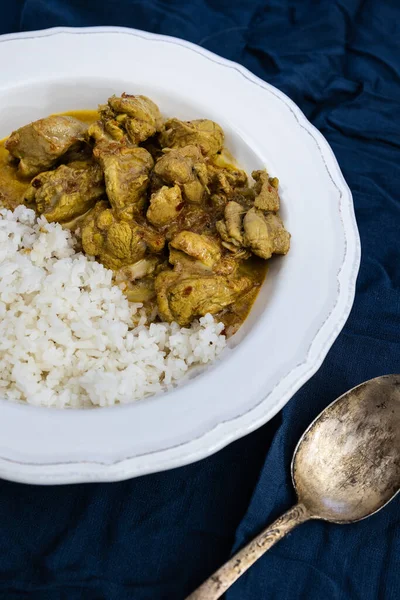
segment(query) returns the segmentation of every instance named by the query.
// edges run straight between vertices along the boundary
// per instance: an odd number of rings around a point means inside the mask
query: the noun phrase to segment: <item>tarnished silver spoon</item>
[[[333,523],[344,524],[356,522],[375,513],[385,506],[400,490],[400,375],[386,375],[365,382],[345,393],[330,405],[315,419],[304,433],[295,450],[291,466],[292,478],[299,502],[263,531],[199,587],[187,600],[217,600],[262,555],[296,526],[310,519],[322,519]]]

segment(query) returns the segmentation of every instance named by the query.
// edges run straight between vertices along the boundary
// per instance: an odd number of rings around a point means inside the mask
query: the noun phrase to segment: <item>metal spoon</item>
[[[347,392],[331,404],[315,419],[304,433],[296,447],[291,466],[292,479],[299,502],[263,531],[200,586],[187,600],[216,600],[257,560],[296,526],[310,519],[320,519],[339,524],[353,523],[378,512],[400,491],[400,375],[387,375],[367,381]]]

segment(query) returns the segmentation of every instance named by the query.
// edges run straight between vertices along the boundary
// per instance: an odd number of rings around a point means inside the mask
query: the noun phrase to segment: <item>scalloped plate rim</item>
[[[331,159],[335,184],[341,192],[341,205],[347,201],[351,217],[343,221],[343,227],[351,237],[353,244],[352,255],[346,254],[337,277],[338,281],[345,266],[351,262],[351,271],[344,286],[339,290],[337,304],[344,294],[347,300],[340,316],[335,322],[335,326],[329,334],[325,335],[316,358],[309,360],[317,334],[314,338],[303,362],[299,366],[303,366],[303,372],[284,392],[278,401],[260,417],[251,419],[255,406],[238,416],[220,423],[197,438],[165,449],[147,452],[113,462],[83,461],[64,461],[56,463],[47,462],[43,464],[24,462],[0,456],[0,476],[13,481],[40,484],[50,484],[107,481],[117,481],[185,465],[207,457],[234,441],[253,431],[270,420],[311,377],[320,367],[330,348],[342,329],[349,315],[354,300],[356,280],[360,263],[361,249],[359,235],[355,218],[351,192],[342,174],[334,154],[329,144],[320,132],[309,122],[301,110],[291,99],[278,89],[261,79],[239,64],[224,58],[197,45],[178,38],[122,27],[86,27],[80,28],[56,27],[47,29],[0,36],[0,44],[5,42],[54,36],[60,34],[127,34],[155,41],[161,41],[176,44],[202,55],[223,67],[233,68],[247,79],[272,92],[282,100],[297,117],[300,125],[306,129],[315,140],[322,156],[327,155]],[[264,397],[257,406],[266,401]],[[285,376],[278,384],[285,381]]]

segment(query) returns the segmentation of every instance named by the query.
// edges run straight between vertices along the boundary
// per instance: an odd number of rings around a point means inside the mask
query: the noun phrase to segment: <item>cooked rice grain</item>
[[[122,291],[112,284],[112,272],[97,262],[75,251],[76,239],[57,223],[50,224],[43,218],[37,218],[32,210],[20,205],[15,211],[0,210],[0,397],[42,406],[66,407],[103,406],[131,402],[162,391],[175,384],[186,375],[190,367],[211,362],[220,354],[227,342],[222,334],[223,325],[207,315],[187,328],[181,328],[175,323],[145,323],[139,304],[129,304]]]

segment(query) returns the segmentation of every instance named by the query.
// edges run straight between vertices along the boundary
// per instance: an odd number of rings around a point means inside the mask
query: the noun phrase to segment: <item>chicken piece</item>
[[[130,95],[125,93],[120,97],[113,96],[108,99],[108,104],[100,107],[100,112],[101,118],[104,124],[105,131],[115,140],[121,141],[126,134],[131,142],[136,145],[148,139],[161,130],[163,120],[158,107],[154,102],[145,96],[139,95]]]
[[[252,208],[246,214],[244,218],[245,242],[251,249],[253,253],[265,259],[269,259],[272,255],[273,251],[273,241],[263,213],[256,208]]]
[[[88,125],[70,116],[54,115],[24,126],[13,132],[7,140],[5,146],[12,156],[19,159],[18,172],[23,176],[32,177],[43,171],[47,170],[55,164],[60,157],[73,147],[83,141]]]
[[[213,273],[220,275],[232,275],[237,269],[239,261],[249,257],[250,253],[246,250],[240,250],[236,252],[236,254],[223,255],[221,259],[213,264],[212,267],[206,265],[199,260],[189,255],[182,251],[170,247],[169,256],[169,261],[171,265],[173,265],[174,272],[184,272],[193,274],[196,273],[200,274]]]
[[[97,257],[107,268],[117,270],[124,266],[133,264],[145,257],[147,250],[158,254],[163,250],[165,243],[164,237],[150,227],[138,223],[126,214],[120,215],[110,208],[106,202],[100,201],[85,220],[82,226],[82,245],[86,254]]]
[[[172,185],[176,183],[184,185],[182,184],[192,181],[194,177],[193,176],[194,165],[203,161],[203,159],[199,149],[194,146],[186,146],[185,148],[172,150],[164,153],[160,159],[156,163],[154,169],[154,173],[162,180],[166,183]]]
[[[253,284],[252,280],[246,277],[236,278],[231,279],[221,276],[215,276],[211,277],[202,277],[198,278],[192,277],[186,278],[172,286],[168,291],[167,295],[170,309],[176,321],[182,326],[188,325],[197,317],[203,316],[208,313],[215,314],[219,312],[224,308],[230,305],[251,288]]]
[[[149,123],[158,131],[162,128],[163,120],[159,108],[151,99],[143,95],[132,95],[123,93],[121,97],[112,96],[108,101],[108,104],[113,111],[117,114],[125,114],[130,118]]]
[[[182,251],[170,247],[169,256],[169,261],[172,266],[173,264],[174,272],[198,273],[203,274],[206,272],[211,273],[212,269],[199,260],[189,255]]]
[[[265,259],[270,258],[273,253],[284,254],[288,252],[290,244],[290,235],[285,229],[279,216],[273,213],[266,213],[254,207],[247,211],[243,206],[238,203],[232,201],[227,203],[224,213],[224,220],[216,222],[216,228],[222,240],[222,245],[233,253],[237,253],[239,248],[248,247],[255,254]]]
[[[183,148],[179,148],[166,152],[156,163],[154,169],[155,176],[163,183],[170,185],[178,184],[182,187],[185,199],[191,203],[198,204],[203,201],[206,186],[208,181],[207,170],[204,160],[200,151],[196,146],[190,145]]]
[[[119,142],[130,145],[128,136],[126,130],[123,126],[121,122],[118,122],[115,118],[115,116],[109,108],[108,111],[102,111],[103,125],[105,133],[112,139]]]
[[[84,161],[60,166],[53,171],[44,172],[36,176],[32,181],[25,194],[25,202],[35,202],[39,213],[46,217],[49,222],[64,222],[73,220],[87,212],[105,193],[102,169],[96,164],[88,165]]]
[[[198,204],[203,201],[205,188],[199,179],[195,179],[190,182],[183,185],[184,194],[187,201],[194,204]]]
[[[229,236],[226,224],[224,220],[216,221],[216,229],[220,236],[222,240],[222,246],[233,252],[236,252],[237,248],[240,244],[235,240]]]
[[[233,201],[226,203],[224,214],[224,220],[216,221],[216,228],[222,240],[222,245],[231,251],[236,252],[238,248],[244,244],[242,231],[243,227],[243,216],[246,211],[241,205]]]
[[[178,185],[171,188],[164,186],[156,192],[152,194],[149,207],[146,214],[147,220],[153,225],[157,227],[162,227],[176,219],[184,206],[182,199],[181,191]]]
[[[222,193],[229,197],[233,194],[236,188],[242,188],[246,186],[248,182],[248,178],[246,172],[233,165],[222,162],[224,166],[220,166],[219,159],[221,155],[216,155],[211,162],[207,165],[207,169],[209,177],[209,185],[211,192],[218,194]]]
[[[103,121],[97,121],[90,125],[87,131],[86,138],[89,143],[93,147],[92,152],[93,157],[99,162],[102,156],[108,155],[117,154],[124,148],[130,149],[132,147],[126,134],[121,130],[118,131],[123,135],[116,134],[114,137],[106,130]]]
[[[266,214],[256,208],[252,208],[246,214],[243,221],[245,235],[244,236],[244,242],[246,246],[250,247],[251,251],[258,256],[264,259],[269,259],[274,253],[279,254],[285,254],[289,251],[290,245],[290,235],[285,229],[279,216],[272,213]]]
[[[234,302],[245,293],[250,290],[253,285],[252,279],[246,277],[236,278],[230,278],[218,275],[200,276],[196,274],[182,274],[172,271],[164,271],[157,276],[155,283],[158,308],[161,318],[169,322],[175,321],[181,326],[187,326],[197,317],[203,316],[208,313],[215,314]]]
[[[168,293],[169,289],[181,279],[181,274],[178,272],[170,270],[160,271],[155,280],[155,290],[157,297],[158,312],[161,319],[168,322],[174,321],[175,317],[170,308],[169,303],[169,298]]]
[[[290,234],[285,228],[282,221],[281,217],[277,214],[270,213],[264,216],[265,220],[270,231],[271,236],[273,239],[273,254],[279,254],[284,255],[288,253],[290,248]]]
[[[226,204],[231,201],[237,202],[247,209],[251,208],[253,205],[255,194],[254,190],[248,186],[248,178],[246,173],[231,162],[228,162],[234,160],[224,147],[222,153],[214,156],[207,165],[208,179],[208,187],[210,194],[210,198],[218,218],[221,218],[224,212]]]
[[[249,250],[242,246],[235,240],[229,236],[226,225],[225,221],[220,221],[216,223],[216,228],[222,239],[221,245],[225,248],[229,250],[233,259],[238,261],[243,260],[249,258],[251,254]],[[217,268],[213,270],[217,273]]]
[[[271,211],[275,212],[279,210],[280,204],[278,190],[279,180],[276,178],[270,178],[266,170],[258,170],[252,172],[252,176],[255,181],[254,190],[256,194],[254,202],[254,206],[259,209],[266,211]]]
[[[154,162],[149,152],[143,148],[139,147],[127,147],[115,143],[107,145],[101,143],[94,148],[94,156],[99,162],[104,171],[105,182],[107,194],[111,205],[115,210],[120,211],[128,208],[133,212],[140,212],[144,205],[146,198],[145,194],[149,183],[149,173],[153,166]]]
[[[170,247],[179,250],[200,261],[206,266],[211,267],[221,259],[221,252],[218,242],[212,237],[188,231],[182,231],[174,237],[170,243]]]
[[[224,133],[221,127],[216,123],[210,120],[202,119],[187,121],[181,121],[175,118],[165,121],[165,128],[160,137],[160,140],[163,147],[176,148],[182,148],[188,145],[194,145],[199,147],[203,155],[208,156],[214,155],[222,149],[224,140]]]
[[[208,166],[208,173],[210,178],[208,186],[213,202],[221,203],[225,204],[230,201],[236,201],[244,207],[248,209],[254,205],[255,193],[254,189],[242,184],[243,180],[242,178],[231,177],[229,171],[219,171],[213,174]]]
[[[243,217],[245,213],[245,209],[239,204],[237,202],[231,201],[226,205],[224,213],[225,219],[226,229],[229,236],[233,241],[234,245],[236,242],[241,245],[243,244],[243,237],[242,233],[243,221]]]

